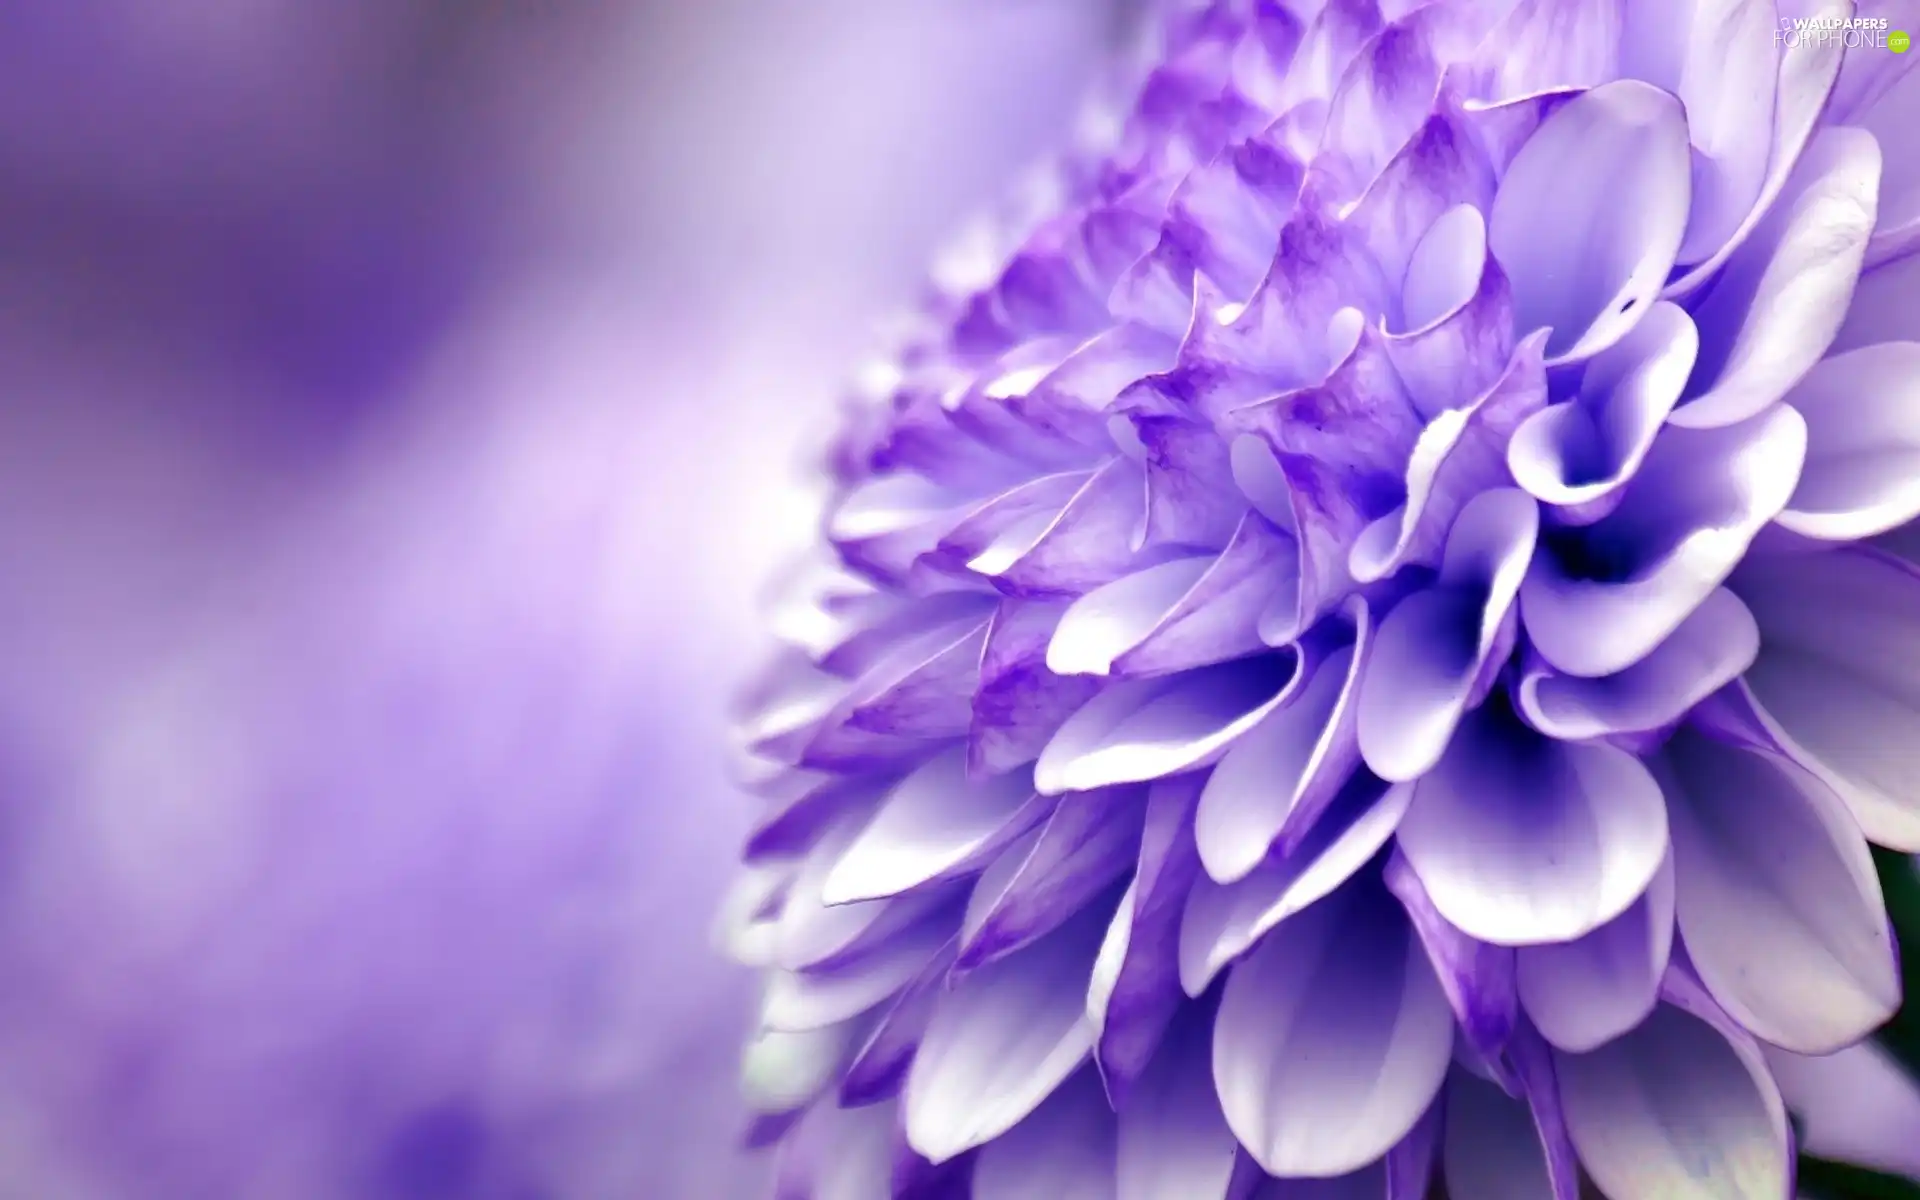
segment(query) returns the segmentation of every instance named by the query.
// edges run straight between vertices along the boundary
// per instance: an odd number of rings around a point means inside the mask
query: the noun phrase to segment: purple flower
[[[1166,11],[1139,86],[938,290],[888,366],[873,371],[834,448],[825,553],[789,583],[773,619],[786,648],[745,705],[748,786],[766,799],[724,929],[736,956],[769,970],[761,1023],[744,1068],[762,1140],[782,1140],[782,1196],[1360,1197],[1489,1196],[1791,1196],[1793,1134],[1762,1047],[1818,1055],[1857,1043],[1899,1007],[1902,989],[1868,843],[1920,851],[1920,800],[1904,777],[1920,717],[1912,660],[1920,641],[1920,351],[1910,302],[1920,191],[1879,142],[1915,109],[1907,59],[1793,21],[1909,16],[1912,6],[1802,0],[1232,1]]]

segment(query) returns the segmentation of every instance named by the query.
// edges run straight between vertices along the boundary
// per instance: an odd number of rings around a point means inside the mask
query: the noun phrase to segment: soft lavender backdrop
[[[722,703],[754,648],[751,600],[770,563],[808,534],[809,498],[794,475],[872,323],[911,295],[935,241],[1057,136],[1099,52],[1109,17],[1099,0],[707,0],[702,4],[415,0],[29,0],[0,14],[0,1200],[398,1200],[719,1200],[752,1193],[757,1168],[735,1155],[734,1056],[750,980],[707,957],[706,926],[746,813],[722,785]],[[1842,1107],[1811,1126],[1816,1141],[1917,1170],[1904,1109],[1825,1064],[1802,1073]]]
[[[807,535],[810,497],[795,475],[873,321],[910,297],[936,240],[1056,136],[1100,51],[1107,15],[1091,0],[665,4],[44,0],[0,12],[0,831],[0,1197],[38,1200],[389,1197],[707,1200],[750,1194],[756,1168],[735,1154],[734,1058],[751,982],[708,959],[707,927],[746,812],[723,785],[723,701],[754,648],[751,600],[770,563]]]

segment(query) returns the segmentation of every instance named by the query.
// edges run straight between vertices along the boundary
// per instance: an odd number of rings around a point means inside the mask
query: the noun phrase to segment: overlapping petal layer
[[[1920,327],[1870,306],[1911,302],[1912,195],[1878,138],[1919,113],[1902,58],[1774,31],[1855,7],[1784,0],[1218,0],[1165,6],[1134,99],[1058,165],[1054,200],[978,287],[942,292],[835,446],[822,571],[783,606],[786,655],[745,716],[750,775],[769,798],[732,944],[776,973],[750,1078],[770,1119],[801,1115],[784,1194],[838,1197],[865,1170],[877,1195],[1423,1199],[1442,1178],[1455,1196],[1789,1198],[1792,1139],[1759,1043],[1818,1054],[1865,1037],[1900,1004],[1898,973],[1867,842],[1920,850],[1920,795],[1905,757],[1920,730],[1920,576],[1893,552],[1861,545],[1920,517]]]

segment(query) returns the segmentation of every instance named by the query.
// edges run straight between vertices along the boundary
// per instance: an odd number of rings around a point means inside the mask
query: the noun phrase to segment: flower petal
[[[1783,1048],[1804,1053],[1827,1053],[1859,1039],[1890,1017],[1901,1001],[1900,982],[1882,897],[1866,843],[1838,797],[1814,775],[1778,755],[1685,731],[1667,746],[1679,928],[1701,980],[1723,1008],[1753,1034]]]
[[[1444,1099],[1435,1101],[1410,1133],[1390,1151],[1384,1162],[1386,1177],[1385,1200],[1428,1200],[1439,1156],[1443,1127]]]
[[[1577,740],[1659,730],[1680,720],[1697,704],[1736,679],[1753,664],[1761,648],[1761,634],[1752,614],[1733,592],[1720,587],[1665,640],[1639,661],[1615,674],[1592,679],[1558,674],[1539,663],[1531,664],[1521,676],[1515,694],[1517,706],[1530,726],[1554,738]]]
[[[1407,469],[1407,501],[1395,512],[1363,529],[1350,554],[1349,568],[1356,583],[1378,582],[1409,563],[1438,566],[1447,537],[1465,507],[1481,494],[1513,483],[1505,449],[1517,429],[1547,403],[1547,380],[1541,357],[1545,336],[1535,335],[1522,343],[1501,377],[1488,391],[1463,407],[1440,412],[1421,433]]]
[[[1589,1174],[1603,1192],[1611,1196],[1737,1196],[1754,1200],[1790,1200],[1792,1193],[1791,1145],[1777,1091],[1755,1051],[1751,1063],[1713,1026],[1670,1005],[1661,1005],[1648,1020],[1623,1037],[1587,1054],[1557,1054],[1555,1060],[1570,1135]]]
[[[1088,993],[1088,1015],[1097,1033],[1095,1059],[1110,1096],[1120,1106],[1153,1056],[1168,1025],[1184,1001],[1178,966],[1179,925],[1188,891],[1201,872],[1192,834],[1192,817],[1201,780],[1191,775],[1155,784],[1149,790],[1138,866],[1126,897],[1121,902],[1099,951]]]
[[[1251,873],[1290,825],[1296,839],[1322,812],[1360,763],[1353,719],[1354,693],[1369,641],[1363,617],[1358,641],[1317,663],[1302,664],[1311,676],[1295,697],[1234,744],[1212,772],[1201,796],[1194,824],[1199,852],[1209,875],[1219,883],[1232,883]]]
[[[714,921],[713,940],[728,957],[744,965],[758,967],[774,965],[777,952],[777,931],[786,892],[799,869],[793,863],[775,862],[748,866],[729,887]]]
[[[748,1045],[742,1062],[742,1091],[747,1107],[756,1114],[769,1115],[795,1112],[805,1107],[828,1087],[845,1060],[853,1042],[854,1023],[844,1023],[794,1032],[774,1030],[761,1030]]]
[[[1230,542],[1187,593],[1164,614],[1153,630],[1115,660],[1114,669],[1122,675],[1157,674],[1214,664],[1250,653],[1264,645],[1258,625],[1278,597],[1295,598],[1299,585],[1298,547],[1292,538],[1257,512],[1246,513]]]
[[[1214,563],[1212,555],[1180,558],[1126,576],[1088,592],[1068,607],[1048,644],[1046,666],[1058,675],[1107,675],[1115,659],[1142,642]],[[1251,640],[1254,647],[1260,644],[1256,635]]]
[[[1004,563],[1027,546],[1088,484],[1092,471],[1066,471],[1038,476],[998,492],[966,514],[947,531],[937,546],[921,560],[961,571],[976,560],[986,566]]]
[[[1492,946],[1466,936],[1440,916],[1402,854],[1395,853],[1386,861],[1384,880],[1405,910],[1434,970],[1462,1032],[1475,1051],[1491,1060],[1502,1054],[1515,1028],[1519,1003],[1515,979],[1515,954],[1511,948]]]
[[[1309,13],[1297,50],[1291,57],[1278,94],[1270,98],[1270,106],[1281,112],[1305,100],[1329,96],[1351,62],[1380,30],[1384,22],[1377,0],[1323,0],[1303,6],[1287,6]]]
[[[1417,412],[1426,420],[1467,404],[1493,386],[1509,365],[1514,347],[1512,291],[1498,263],[1484,252],[1484,234],[1480,236],[1481,258],[1471,293],[1460,303],[1406,332],[1388,333],[1383,345]],[[1444,273],[1445,268],[1428,261],[1446,254],[1444,238],[1461,236],[1453,213],[1467,213],[1474,229],[1484,220],[1473,206],[1462,204],[1441,217],[1420,241],[1407,272],[1408,305],[1439,305],[1445,298],[1413,294],[1418,272]],[[1439,293],[1448,284],[1427,280],[1424,285]],[[1408,307],[1408,316],[1423,314],[1425,307]]]
[[[1059,601],[1004,601],[991,620],[981,658],[979,687],[973,697],[967,752],[967,769],[975,778],[998,775],[1033,761],[1069,715],[1083,706],[1099,690],[1097,679],[1059,676],[1045,667],[1045,654],[1065,608]]]
[[[1920,72],[1903,70],[1870,105],[1847,122],[1874,134],[1884,151],[1888,146],[1901,146],[1909,136],[1916,113],[1920,111]],[[1920,177],[1904,154],[1885,155],[1883,177],[1880,188],[1879,221],[1874,240],[1890,240],[1901,233],[1910,233],[1920,221]],[[1896,21],[1894,29],[1907,28]],[[1883,50],[1873,57],[1887,57]],[[1899,14],[1910,20],[1912,13]]]
[[[1290,654],[1277,654],[1216,666],[1161,679],[1124,682],[1110,687],[1069,718],[1042,752],[1034,776],[1043,795],[1153,780],[1215,761],[1231,743],[1282,704],[1303,681]]]
[[[784,1144],[777,1179],[776,1195],[783,1198],[798,1196],[811,1200],[859,1200],[892,1192],[896,1112],[890,1104],[850,1110],[823,1103],[812,1108]]]
[[[1846,319],[1829,348],[1832,354],[1882,342],[1920,340],[1920,306],[1916,306],[1915,299],[1920,296],[1920,253],[1914,253],[1862,271],[1846,314]]]
[[[1745,420],[1781,399],[1823,355],[1842,326],[1875,219],[1881,154],[1873,138],[1859,129],[1826,129],[1816,136],[1776,204],[1743,247],[1729,258],[1713,287],[1693,312],[1701,335],[1700,358],[1684,400],[1669,418],[1675,426],[1706,429]]]
[[[1600,85],[1565,104],[1544,122],[1509,165],[1490,215],[1489,242],[1512,286],[1518,330],[1553,329],[1547,350],[1549,364],[1585,360],[1621,339],[1644,314],[1666,281],[1685,231],[1691,194],[1686,115],[1674,96],[1637,81],[1623,80]],[[1638,198],[1633,205],[1620,205],[1613,198],[1624,193]],[[1512,60],[1511,47],[1500,46],[1497,53]]]
[[[1622,341],[1592,359],[1582,377],[1578,399],[1538,411],[1516,430],[1508,447],[1508,462],[1516,482],[1530,494],[1559,510],[1556,515],[1565,523],[1588,524],[1610,511],[1648,454],[1684,388],[1698,353],[1699,334],[1684,309],[1660,300]]]
[[[1369,522],[1392,510],[1402,500],[1406,464],[1419,435],[1421,418],[1403,392],[1374,327],[1361,325],[1352,349],[1322,385],[1289,392],[1227,414],[1232,431],[1256,434],[1267,441],[1287,482],[1300,543],[1301,587],[1297,619],[1304,629],[1339,599],[1346,587],[1349,546]]]
[[[1358,195],[1412,136],[1431,111],[1441,71],[1448,5],[1421,7],[1376,34],[1348,64],[1331,95],[1321,151],[1313,165],[1316,171],[1334,173],[1342,180],[1335,195]]]
[[[837,860],[822,889],[822,901],[830,906],[893,896],[953,874],[1033,827],[1046,813],[1034,800],[1031,780],[1022,773],[979,782],[966,776],[964,751],[956,750],[941,754],[905,778],[884,800],[874,819]]]
[[[1773,43],[1777,15],[1772,0],[1693,0],[1691,19],[1683,33],[1684,61],[1674,90],[1685,107],[1694,158],[1692,201],[1688,229],[1677,261],[1687,265],[1710,258],[1732,237],[1757,201],[1765,178],[1773,142],[1773,122],[1754,114],[1774,112],[1782,55]],[[1674,37],[1671,28],[1647,35]]]
[[[1244,498],[1231,486],[1227,444],[1208,421],[1194,417],[1181,406],[1179,411],[1167,411],[1166,399],[1150,389],[1137,389],[1122,401],[1110,425],[1124,453],[1138,461],[1145,476],[1145,516],[1134,541],[1141,550],[1156,555],[1196,549],[1217,550],[1231,538],[1247,508]]]
[[[1622,27],[1620,0],[1519,0],[1481,45],[1476,61],[1476,95],[1498,101],[1564,87],[1593,87],[1616,77]]]
[[[1442,915],[1467,935],[1493,944],[1520,946],[1573,940],[1620,916],[1651,883],[1667,850],[1666,808],[1659,785],[1634,756],[1608,745],[1563,743],[1543,738],[1520,725],[1497,696],[1463,727],[1440,764],[1414,786],[1415,798],[1397,833],[1397,843]]]
[[[940,998],[910,1068],[904,1090],[905,1128],[911,1149],[937,1164],[996,1139],[1022,1122],[1087,1060],[1094,1034],[1085,1014],[1086,987],[1097,946],[1111,913],[1089,908],[1039,944],[968,974]]]
[[[1615,512],[1595,524],[1550,535],[1521,588],[1521,611],[1531,643],[1548,662],[1567,674],[1588,677],[1617,674],[1662,644],[1726,580],[1762,528],[1784,507],[1797,482],[1806,440],[1806,423],[1790,408],[1777,407],[1741,425],[1709,430],[1670,430],[1661,437]]]
[[[1584,86],[1549,87],[1501,101],[1466,99],[1461,104],[1462,116],[1492,169],[1502,176],[1520,151],[1543,124],[1563,107],[1590,89]],[[1451,69],[1446,87],[1456,89],[1466,86],[1467,75],[1457,66]]]
[[[1116,284],[1109,303],[1114,316],[1134,327],[1139,323],[1177,335],[1184,331],[1193,307],[1194,273],[1198,270],[1225,294],[1248,296],[1269,266],[1304,172],[1279,138],[1270,133],[1253,136],[1185,177],[1175,189],[1154,247],[1130,266]]]
[[[1916,684],[1915,664],[1920,662],[1920,568],[1879,552],[1848,548],[1819,558],[1817,569],[1796,558],[1757,560],[1743,567],[1734,584],[1754,614],[1761,632],[1761,653],[1744,679],[1771,733],[1795,759],[1815,770],[1840,795],[1870,840],[1909,852],[1920,851],[1920,796],[1916,796],[1907,749],[1920,737],[1920,684]]]
[[[837,1097],[841,1106],[856,1107],[874,1104],[898,1095],[922,1038],[945,991],[952,955],[950,948],[934,956],[918,976],[896,996],[849,1061],[842,1076]]]
[[[1173,374],[1195,411],[1212,419],[1261,398],[1313,390],[1338,374],[1331,386],[1359,401],[1369,398],[1363,384],[1390,384],[1377,369],[1375,347],[1329,336],[1338,313],[1357,306],[1361,312],[1383,312],[1390,292],[1379,266],[1364,244],[1365,227],[1334,219],[1316,202],[1297,207],[1284,230],[1271,272],[1245,304],[1229,303],[1204,289],[1194,305],[1197,316],[1181,350],[1181,366]],[[1253,432],[1248,428],[1227,429],[1222,432]]]
[[[981,1150],[974,1171],[971,1194],[974,1200],[1024,1200],[1041,1195],[1054,1200],[1116,1200],[1116,1125],[1093,1071],[1084,1071],[1056,1091],[1033,1114]]]
[[[1646,893],[1617,918],[1574,941],[1521,948],[1518,957],[1518,993],[1535,1028],[1557,1048],[1576,1053],[1587,1052],[1627,1032],[1654,1011],[1673,945],[1675,894],[1674,871],[1670,854]]]
[[[1870,1040],[1830,1056],[1799,1056],[1776,1050],[1766,1052],[1767,1062],[1791,1111],[1806,1114],[1796,1143],[1806,1153],[1899,1173],[1910,1178],[1920,1177],[1920,1148],[1910,1134],[1920,1127],[1920,1086],[1883,1047]]]
[[[970,698],[978,684],[980,658],[988,630],[987,621],[967,617],[958,632],[951,626],[938,629],[925,638],[917,639],[882,666],[857,690],[846,722],[852,727],[874,733],[903,737],[934,738],[958,737],[967,731],[971,716]]]
[[[1163,1047],[1118,1112],[1118,1200],[1223,1200],[1233,1177],[1239,1146],[1220,1109],[1209,1060],[1208,1041],[1214,1024],[1211,1005],[1192,1005],[1168,1033]]]
[[[1224,1113],[1239,1140],[1270,1174],[1323,1178],[1350,1173],[1384,1156],[1424,1115],[1447,1072],[1452,1047],[1452,1019],[1434,974],[1396,905],[1377,887],[1353,887],[1307,910],[1270,933],[1253,955],[1235,967],[1222,996],[1213,1042],[1213,1070]]]
[[[894,897],[834,905],[825,903],[825,885],[835,866],[869,820],[856,809],[826,833],[801,862],[788,885],[773,926],[772,964],[791,970],[811,969],[829,971],[854,964],[942,909],[955,909],[966,885],[951,883],[922,888]]]
[[[1439,761],[1465,712],[1484,689],[1486,671],[1505,657],[1513,644],[1516,600],[1538,533],[1538,512],[1536,502],[1515,488],[1480,493],[1462,509],[1448,537],[1445,558],[1437,585],[1403,600],[1384,618],[1359,691],[1358,740],[1369,767],[1383,778],[1399,782],[1418,778]]]
[[[1412,251],[1402,283],[1400,329],[1419,330],[1440,321],[1470,303],[1487,282],[1492,261],[1487,252],[1487,229],[1484,215],[1472,205],[1463,203],[1446,210],[1421,236]],[[1504,289],[1504,278],[1494,270]]]
[[[1411,800],[1412,789],[1405,785],[1390,788],[1364,771],[1348,782],[1324,817],[1312,827],[1299,846],[1270,858],[1237,884],[1220,885],[1201,875],[1187,897],[1179,933],[1178,957],[1181,982],[1188,995],[1198,997],[1225,966],[1249,950],[1266,932],[1330,894],[1367,865],[1392,836]]]
[[[1021,523],[968,563],[969,568],[1009,594],[1024,596],[1079,595],[1145,564],[1134,550],[1145,519],[1145,481],[1139,466],[1120,456],[1095,472],[1056,516],[1038,515],[1035,520]]]
[[[1856,540],[1885,532],[1920,516],[1920,343],[1904,342],[1869,346],[1823,360],[1804,377],[1787,400],[1808,421],[1808,458],[1793,496],[1777,520],[1780,525],[1802,536],[1827,540]]]
[[[914,559],[935,547],[952,526],[966,513],[969,498],[964,492],[945,487],[914,473],[881,474],[855,487],[836,501],[828,519],[827,535],[846,562],[887,579],[902,579]]]
[[[952,937],[940,923],[925,922],[888,940],[884,945],[850,965],[826,971],[780,971],[773,973],[762,1001],[761,1023],[764,1028],[789,1032],[805,1031],[843,1022],[885,1003],[911,983]]]
[[[1044,825],[1027,844],[1017,843],[982,874],[964,916],[956,972],[965,973],[1032,944],[1110,888],[1133,867],[1138,856],[1146,790],[1135,788],[1063,795]]]
[[[1693,265],[1667,286],[1663,294],[1670,298],[1687,295],[1716,278],[1721,268],[1772,211],[1824,114],[1830,124],[1850,123],[1826,108],[1841,68],[1843,54],[1842,39],[1832,37],[1782,49],[1779,58],[1765,174],[1757,196],[1738,226],[1709,257]],[[1674,90],[1681,90],[1679,52],[1684,43],[1672,33],[1673,11],[1666,0],[1634,0],[1644,24],[1631,42],[1655,57],[1671,56],[1675,60],[1666,70],[1644,71],[1644,64],[1628,64],[1631,73]],[[1807,0],[1791,16],[1841,18],[1854,15],[1854,0]],[[1723,95],[1719,109],[1730,120],[1752,124],[1751,105]],[[1707,39],[1699,43],[1700,65],[1714,71],[1712,53],[1725,45]],[[1682,95],[1691,112],[1693,104]]]
[[[1360,245],[1354,249],[1376,263],[1387,284],[1382,303],[1362,306],[1369,318],[1398,316],[1395,327],[1408,327],[1406,312],[1395,313],[1407,291],[1406,282],[1421,249],[1449,215],[1463,206],[1483,212],[1493,200],[1496,176],[1450,96],[1443,93],[1439,107],[1413,133],[1361,195],[1341,210],[1342,227],[1356,232]],[[1497,284],[1483,271],[1468,273],[1459,273],[1505,298],[1504,279]],[[1442,236],[1485,245],[1474,227],[1457,225]],[[1348,303],[1360,303],[1364,297],[1354,296]],[[1467,394],[1486,385],[1483,380]]]

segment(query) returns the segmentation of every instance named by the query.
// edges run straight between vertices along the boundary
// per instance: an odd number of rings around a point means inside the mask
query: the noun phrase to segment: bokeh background
[[[826,436],[839,390],[887,317],[913,301],[937,245],[1063,135],[1127,5],[1103,0],[25,0],[0,5],[0,1200],[723,1200],[760,1194],[766,1164],[737,1151],[736,1046],[753,1010],[752,981],[709,954],[709,923],[749,810],[726,786],[725,701],[758,650],[753,606],[761,584],[812,529],[808,455]],[[1810,1133],[1865,1157],[1914,1156],[1905,1093],[1863,1089],[1872,1063],[1799,1065],[1828,1101]]]
[[[737,1153],[736,1048],[752,1008],[752,980],[710,958],[707,930],[748,810],[726,787],[725,699],[752,661],[758,586],[812,528],[806,454],[824,440],[840,387],[886,315],[913,300],[935,244],[1062,133],[1113,16],[1093,0],[712,0],[699,4],[569,0],[29,0],[0,6],[0,1198],[7,1200],[385,1200],[714,1200],[754,1194],[763,1165]]]

